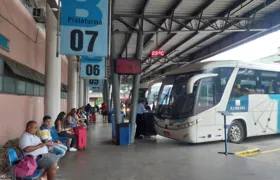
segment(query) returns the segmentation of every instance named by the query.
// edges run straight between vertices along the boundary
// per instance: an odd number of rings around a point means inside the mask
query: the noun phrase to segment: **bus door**
[[[214,91],[215,93],[214,78],[216,77],[208,77],[210,78],[201,79],[200,85],[198,89],[197,99],[195,112],[196,112],[198,124],[197,135],[197,140],[198,142],[211,141],[215,139],[216,139],[216,134],[215,129],[213,126],[215,125],[215,121],[216,113],[214,106],[215,106],[215,102]]]

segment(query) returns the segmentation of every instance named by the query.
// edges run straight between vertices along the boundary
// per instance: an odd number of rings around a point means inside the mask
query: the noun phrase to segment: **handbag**
[[[25,156],[23,157],[25,158],[20,159],[14,166],[15,171],[16,175],[16,177],[24,177],[33,175],[33,174],[37,167],[37,164],[33,156],[31,155],[27,155]]]

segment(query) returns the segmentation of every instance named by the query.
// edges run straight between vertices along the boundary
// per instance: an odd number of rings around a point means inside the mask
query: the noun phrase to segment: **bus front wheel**
[[[243,140],[245,136],[245,133],[244,128],[241,122],[237,121],[234,121],[230,126],[230,128],[228,130],[228,138],[230,142],[235,143],[241,143]]]

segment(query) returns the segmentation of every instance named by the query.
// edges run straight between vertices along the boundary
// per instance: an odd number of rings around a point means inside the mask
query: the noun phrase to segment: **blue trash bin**
[[[120,145],[120,143],[121,143],[123,145],[127,144],[127,141],[129,142],[129,139],[127,140],[126,135],[127,133],[126,131],[130,132],[129,126],[128,128],[127,125],[122,125],[127,123],[124,123],[124,116],[125,115],[121,114],[121,124],[117,124],[116,126],[115,120],[115,116],[114,114],[110,114],[110,118],[112,123],[112,141],[116,144]],[[121,142],[120,139],[122,139]],[[129,133],[128,136],[129,137]]]
[[[130,124],[128,123],[120,123],[122,124],[118,124],[117,127],[117,132],[118,130],[117,136],[118,134],[117,143],[119,145],[129,145],[130,143]]]

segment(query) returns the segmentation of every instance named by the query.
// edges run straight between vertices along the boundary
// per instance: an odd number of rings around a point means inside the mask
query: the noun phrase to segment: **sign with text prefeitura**
[[[105,57],[90,57],[82,56],[81,59],[81,67],[80,76],[81,78],[92,79],[105,79]]]
[[[61,25],[60,48],[61,54],[69,55],[92,56],[107,56],[108,40],[108,0],[62,0],[61,13]]]
[[[87,79],[86,81],[86,85],[91,88],[92,87],[103,87],[103,80],[97,79]]]

